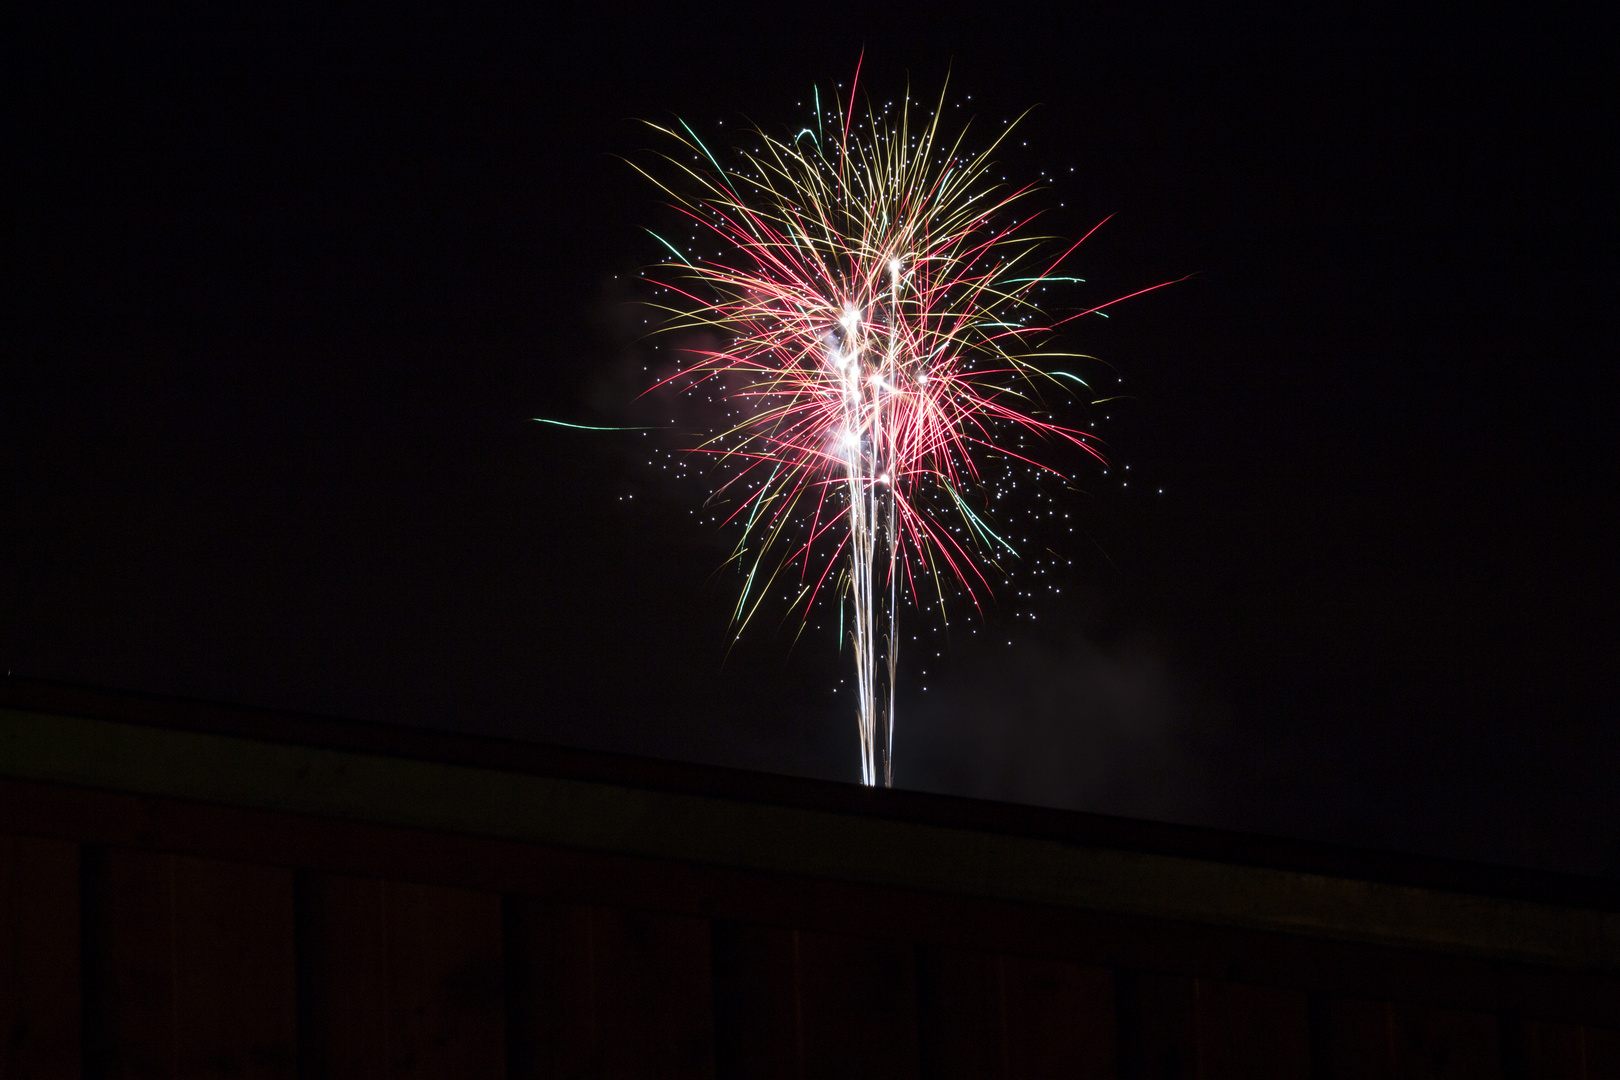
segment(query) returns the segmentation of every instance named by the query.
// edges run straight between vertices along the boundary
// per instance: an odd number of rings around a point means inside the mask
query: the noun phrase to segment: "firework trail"
[[[985,488],[979,458],[991,452],[1056,475],[1056,470],[1010,447],[1004,434],[1020,430],[1102,459],[1089,434],[1048,420],[1047,396],[1070,397],[1080,378],[1046,366],[1062,354],[1037,351],[1057,325],[1099,310],[1044,316],[1032,296],[1052,274],[1078,242],[1055,255],[1051,239],[1033,235],[1017,214],[1033,187],[1012,187],[992,177],[993,156],[1013,125],[979,151],[941,128],[944,93],[931,111],[914,115],[909,97],[892,110],[866,109],[858,127],[854,84],[844,102],[788,138],[753,129],[725,163],[684,124],[653,127],[676,143],[657,175],[640,170],[666,193],[713,256],[690,256],[659,236],[674,257],[650,274],[668,293],[666,329],[710,328],[722,345],[689,353],[694,359],[666,383],[722,394],[740,413],[739,421],[695,447],[730,469],[712,497],[743,530],[734,558],[746,576],[734,620],[746,625],[767,592],[786,583],[794,606],[807,610],[828,587],[849,598],[864,784],[892,784],[899,603],[943,608],[950,581],[975,605],[989,584],[984,570],[1013,549],[979,510]]]

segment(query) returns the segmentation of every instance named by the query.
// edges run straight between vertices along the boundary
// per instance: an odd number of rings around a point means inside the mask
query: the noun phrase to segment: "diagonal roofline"
[[[897,789],[868,788],[849,783],[383,723],[288,712],[10,676],[0,681],[0,707],[373,756],[680,794],[1129,852],[1605,911],[1620,911],[1620,881],[1266,835]]]

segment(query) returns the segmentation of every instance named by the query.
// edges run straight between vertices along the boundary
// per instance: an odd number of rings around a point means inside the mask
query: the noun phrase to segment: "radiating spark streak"
[[[684,255],[672,244],[661,236],[651,230],[646,230],[653,238],[657,240],[672,252],[676,258],[689,265],[691,265]]]
[[[582,430],[605,431],[663,430],[661,428],[648,426],[610,426],[588,425],[566,422],[544,418],[532,418],[535,422],[562,427]]]
[[[1083,281],[1055,271],[1103,222],[1051,259],[1048,240],[1029,231],[1041,214],[1022,208],[1033,188],[995,180],[993,155],[1018,123],[1009,124],[982,149],[970,149],[967,129],[944,133],[945,90],[925,121],[914,125],[909,92],[892,118],[868,102],[862,126],[854,125],[862,60],[845,99],[827,109],[838,142],[828,142],[818,88],[813,88],[814,122],[783,138],[755,128],[727,164],[684,122],[651,126],[675,145],[663,158],[672,180],[638,166],[705,240],[701,256],[656,237],[675,256],[652,273],[673,300],[653,304],[671,317],[666,328],[715,331],[724,344],[691,352],[688,365],[655,385],[720,394],[732,407],[733,423],[691,447],[731,473],[717,485],[708,504],[742,532],[731,558],[745,574],[733,618],[740,632],[792,565],[798,569],[791,606],[807,612],[828,588],[849,599],[849,619],[839,603],[839,634],[853,645],[863,781],[892,784],[899,604],[926,586],[944,609],[948,579],[977,607],[989,584],[984,570],[1018,551],[966,496],[985,491],[979,457],[988,454],[1062,478],[1064,474],[1007,436],[1023,432],[1048,445],[1067,444],[1103,461],[1091,434],[1050,421],[1041,387],[1069,394],[1067,380],[1089,389],[1083,378],[1045,365],[1073,353],[1041,353],[1037,346],[1058,328],[1128,297],[1060,318],[1044,315],[1033,294],[1046,285]]]

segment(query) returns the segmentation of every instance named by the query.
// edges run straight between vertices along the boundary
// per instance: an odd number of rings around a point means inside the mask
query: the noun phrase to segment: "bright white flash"
[[[827,359],[834,368],[841,370],[846,366],[848,359],[841,348],[835,335],[830,332],[824,336],[823,341],[827,351]]]

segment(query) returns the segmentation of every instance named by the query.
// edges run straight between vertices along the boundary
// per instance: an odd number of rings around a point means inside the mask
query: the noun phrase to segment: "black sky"
[[[1075,578],[1063,597],[997,608],[923,676],[920,650],[901,695],[900,781],[918,786],[1609,875],[1620,874],[1620,565],[1615,532],[1616,59],[1603,27],[1538,17],[1115,15],[1000,5],[728,18],[592,6],[576,14],[479,18],[421,11],[163,6],[146,15],[58,7],[6,34],[7,178],[0,496],[0,663],[17,675],[467,730],[854,779],[855,727],[836,686],[848,655],[762,627],[725,660],[731,578],[717,573],[726,546],[689,514],[701,490],[670,483],[635,436],[565,434],[527,420],[624,417],[645,357],[627,280],[659,254],[641,228],[660,216],[655,195],[622,161],[651,142],[634,118],[685,117],[704,133],[801,121],[811,86],[847,81],[861,48],[873,95],[941,85],[987,126],[1036,105],[1007,168],[1059,174],[1060,227],[1073,236],[1114,214],[1076,260],[1098,300],[1189,272],[1194,277],[1086,324],[1083,343],[1125,379],[1103,430],[1119,466],[1076,498]]]

